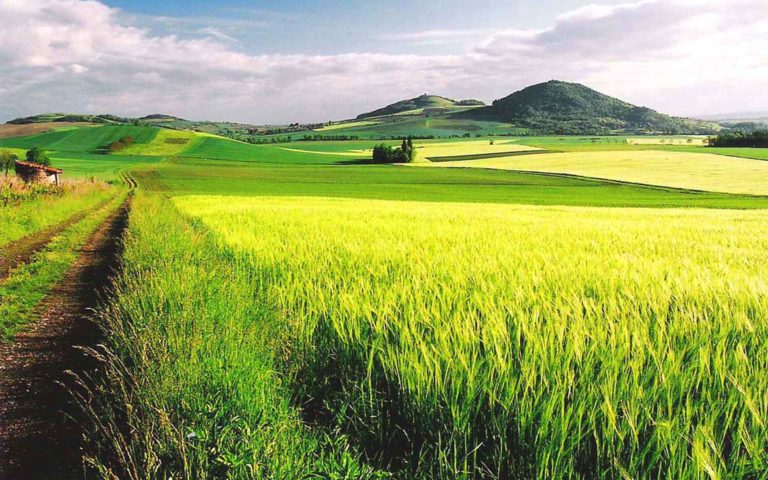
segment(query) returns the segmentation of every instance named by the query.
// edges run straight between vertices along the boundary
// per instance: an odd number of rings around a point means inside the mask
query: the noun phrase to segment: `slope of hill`
[[[444,113],[450,109],[460,107],[475,107],[484,106],[485,104],[478,100],[464,100],[458,101],[435,95],[424,94],[418,97],[397,102],[376,110],[356,116],[357,120],[377,117],[394,115],[406,112],[419,112],[425,109],[434,109],[438,112]]]
[[[557,134],[603,134],[616,133],[707,134],[716,132],[720,127],[716,123],[668,116],[657,112],[649,108],[636,106],[613,97],[608,96],[580,84],[552,80],[548,82],[531,86],[496,101],[490,106],[462,113],[462,117],[508,122],[517,126],[535,130],[540,133]]]
[[[61,122],[66,123],[76,122],[81,123],[85,122],[89,123],[112,124],[129,123],[130,119],[124,118],[109,114],[94,115],[90,114],[77,114],[55,113],[46,113],[27,117],[23,117],[14,119],[7,122],[9,124],[22,125],[26,124],[47,123]]]

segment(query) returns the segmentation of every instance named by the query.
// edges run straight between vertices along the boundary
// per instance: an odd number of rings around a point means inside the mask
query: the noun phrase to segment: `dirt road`
[[[0,480],[82,478],[81,446],[83,433],[78,426],[78,414],[68,389],[75,387],[71,372],[81,375],[96,368],[95,362],[78,348],[94,346],[99,340],[99,330],[91,320],[91,313],[109,286],[109,278],[117,263],[121,236],[126,224],[130,201],[126,201],[124,205],[108,218],[88,240],[74,265],[39,307],[39,319],[14,340],[0,345]]]

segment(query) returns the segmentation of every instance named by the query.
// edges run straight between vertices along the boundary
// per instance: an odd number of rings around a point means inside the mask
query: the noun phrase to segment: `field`
[[[683,478],[712,468],[725,474],[747,473],[764,461],[767,380],[747,374],[768,367],[758,352],[766,350],[766,285],[760,273],[768,252],[768,220],[763,213],[699,212],[668,211],[649,218],[644,211],[470,206],[364,202],[347,200],[223,199],[215,197],[177,198],[181,210],[202,221],[261,275],[270,304],[285,317],[301,346],[293,354],[310,365],[295,365],[297,388],[368,447],[408,457],[411,464],[427,457],[426,472],[444,477],[461,475],[463,469],[497,475],[508,471],[533,472],[546,477],[624,471],[635,477],[653,468],[669,478]],[[389,452],[401,439],[399,429],[406,429],[413,444],[404,452]],[[391,418],[370,424],[370,417],[389,407]],[[528,455],[511,455],[514,445],[528,445]],[[747,452],[744,458],[729,458],[736,451]],[[594,434],[600,443],[585,442]]]
[[[87,128],[97,133],[55,132],[1,141],[0,148],[47,147],[56,165],[75,175],[118,177],[127,174],[138,183],[114,292],[98,318],[105,332],[104,376],[91,388],[100,394],[89,401],[88,459],[102,477],[144,479],[149,471],[156,478],[486,478],[509,479],[546,478],[764,478],[768,467],[768,345],[768,289],[763,266],[768,260],[768,168],[761,149],[735,149],[738,156],[661,136],[631,143],[631,137],[522,137],[416,140],[421,162],[411,167],[367,164],[375,139],[254,145],[196,133],[154,129],[135,131],[137,144],[116,154],[102,153],[104,141],[129,131],[112,126]],[[81,223],[50,248],[46,263],[32,263],[0,287],[22,293],[3,297],[6,337],[29,324],[40,295],[67,266],[74,247],[94,223]],[[50,204],[51,219],[15,232],[6,242],[50,224],[79,208]]]
[[[0,249],[9,243],[63,221],[74,214],[93,206],[109,197],[110,193],[104,185],[94,184],[81,184],[70,187],[63,195],[41,195],[33,199],[21,203],[4,206],[0,203]],[[0,190],[4,187],[0,179]]]
[[[630,477],[652,470],[667,478],[697,478],[708,470],[728,477],[749,477],[765,465],[765,377],[748,373],[766,369],[766,286],[761,272],[768,246],[765,213],[710,210],[635,210],[313,198],[184,196],[173,200],[183,214],[201,221],[188,223],[161,199],[142,199],[128,252],[128,264],[111,325],[146,386],[128,400],[138,411],[163,412],[173,418],[172,428],[148,420],[155,432],[151,443],[130,445],[137,452],[157,449],[177,451],[192,475],[197,467],[247,477],[244,464],[257,465],[259,476],[275,476],[298,464],[305,473],[388,470],[422,478],[462,478],[476,476],[613,478],[621,472]],[[332,432],[345,433],[329,446],[301,423],[289,400],[295,397],[310,425]],[[192,431],[205,442],[183,448],[174,438]],[[231,465],[207,453],[212,448],[242,461]],[[340,466],[337,455],[351,448],[361,456]],[[167,411],[181,391],[185,409]],[[161,323],[149,323],[158,307],[166,309]],[[204,404],[217,404],[215,418],[207,416]],[[238,434],[219,433],[220,421]]]
[[[643,138],[645,137],[628,138],[627,143],[634,145],[678,145],[701,146],[707,146],[707,136],[692,136],[690,137],[679,137]]]
[[[177,155],[185,151],[195,142],[200,140],[204,135],[188,131],[180,131],[165,129],[160,129],[151,141],[146,143],[136,143],[120,151],[120,155],[170,156]]]
[[[44,122],[42,123],[20,124],[4,124],[0,125],[0,139],[7,138],[33,135],[51,131],[72,129],[91,125],[84,122]]]
[[[7,278],[0,278],[0,343],[9,341],[37,316],[36,308],[51,292],[78,257],[80,248],[84,245],[90,235],[123,200],[125,195],[116,191],[102,190],[99,197],[100,202],[81,209],[84,214],[83,218],[72,222],[59,232],[40,250],[19,267],[12,269]]]
[[[175,161],[148,165],[134,171],[133,175],[146,190],[166,194],[206,194],[269,196],[308,196],[441,202],[508,203],[542,205],[618,206],[730,208],[745,209],[768,208],[768,198],[712,193],[701,193],[532,173],[471,169],[408,168],[391,166],[323,165],[276,165],[196,159],[180,159]]]
[[[703,153],[637,151],[633,152],[599,152],[563,153],[529,156],[521,156],[465,161],[433,163],[429,166],[483,168],[566,174],[628,182],[696,190],[759,195],[768,195],[768,162],[756,160]]]
[[[66,129],[24,137],[18,137],[0,140],[0,147],[5,146],[28,149],[35,147],[47,150],[74,152],[94,152],[106,150],[110,144],[126,136],[132,136],[137,144],[146,144],[152,141],[160,129],[155,127],[146,127],[117,125],[119,126],[104,126],[89,128]]]
[[[358,121],[352,122],[328,125],[324,127],[314,130],[318,132],[322,132],[333,131],[343,129],[365,127],[379,124],[378,122],[372,121]]]

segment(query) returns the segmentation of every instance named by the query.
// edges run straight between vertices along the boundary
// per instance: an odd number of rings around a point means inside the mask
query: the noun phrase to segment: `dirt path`
[[[107,199],[92,207],[86,209],[71,216],[62,222],[51,226],[15,241],[3,247],[2,255],[0,255],[0,282],[8,277],[13,269],[30,261],[33,255],[44,248],[52,239],[52,238],[66,229],[84,219],[88,214],[101,208],[107,204],[110,199]]]
[[[97,306],[100,295],[109,284],[109,276],[116,264],[119,252],[119,240],[126,224],[129,202],[125,202],[91,237],[82,249],[77,261],[40,307],[40,319],[12,342],[0,344],[0,480],[83,478],[81,455],[81,433],[76,420],[76,409],[67,390],[67,385],[72,386],[72,376],[66,372],[84,373],[96,367],[94,361],[81,352],[78,346],[93,346],[99,341],[99,330],[89,318],[89,312]]]

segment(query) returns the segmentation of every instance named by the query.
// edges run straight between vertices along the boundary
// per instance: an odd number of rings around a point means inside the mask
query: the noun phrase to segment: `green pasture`
[[[146,189],[177,194],[209,194],[267,196],[313,196],[441,202],[507,203],[554,205],[730,208],[768,208],[768,198],[711,193],[690,192],[668,188],[657,188],[557,175],[488,170],[393,166],[291,165],[264,165],[186,158],[136,169],[133,174]]]
[[[112,143],[126,136],[132,136],[136,144],[146,144],[152,141],[160,129],[156,127],[130,126],[123,125],[88,127],[55,131],[24,137],[17,137],[0,140],[0,148],[5,146],[28,149],[37,148],[46,150],[85,153],[92,153],[105,150]]]

